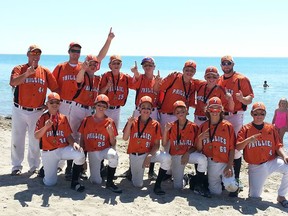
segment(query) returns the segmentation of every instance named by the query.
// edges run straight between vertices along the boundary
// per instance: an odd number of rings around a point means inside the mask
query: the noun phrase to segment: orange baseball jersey
[[[127,152],[128,154],[133,153],[146,153],[150,152],[156,141],[161,139],[162,137],[161,132],[161,128],[159,122],[150,118],[150,119],[146,127],[145,126],[143,122],[139,121],[139,120],[141,116],[140,116],[132,123],[131,127],[130,136]],[[140,123],[140,130],[138,130],[138,122],[141,122]],[[123,130],[124,131],[127,125],[128,124],[126,124]],[[142,131],[142,135],[138,134],[141,133]]]
[[[198,126],[194,123],[188,120],[186,124],[183,129],[178,132],[178,120],[174,122],[173,122],[171,128],[168,133],[168,139],[170,142],[170,155],[182,155],[186,153],[191,147],[195,146],[195,142],[197,135],[198,130]]]
[[[158,93],[153,90],[153,88],[155,81],[155,75],[152,80],[148,78],[143,74],[142,73],[136,82],[133,78],[131,89],[135,89],[136,91],[135,101],[135,105],[138,106],[139,102],[141,97],[146,96],[152,97],[153,107],[157,107],[158,97]]]
[[[77,92],[74,97],[74,101],[83,105],[89,106],[93,106],[96,98],[99,93],[99,86],[101,77],[100,76],[96,76],[90,77],[89,76],[87,72],[85,72],[84,77],[84,82],[78,84],[78,88]]]
[[[235,103],[234,111],[240,111],[244,110],[244,112],[247,108],[247,106],[243,104],[236,99],[236,93],[238,93],[240,89],[241,90],[243,94],[243,96],[247,96],[249,95],[253,97],[254,97],[253,89],[252,88],[249,79],[241,74],[235,72],[231,77],[227,78],[224,77],[224,75],[220,76],[218,83],[218,85],[222,86],[225,90],[225,87],[229,93],[233,96],[233,99]]]
[[[42,149],[45,150],[53,150],[58,148],[62,148],[69,145],[67,141],[67,136],[71,135],[72,131],[68,122],[68,120],[66,116],[60,113],[56,113],[58,114],[53,117],[53,126],[47,130],[43,137],[41,139],[42,144]],[[43,114],[42,115],[37,122],[36,125],[35,132],[43,127],[44,127],[45,123],[50,117],[50,116],[49,112],[47,112]]]
[[[278,133],[272,124],[264,122],[264,127],[260,130],[256,129],[251,122],[243,126],[239,132],[237,138],[237,143],[240,142],[253,135],[261,133],[261,135],[257,137],[257,140],[253,143],[248,143],[245,147],[243,151],[244,158],[247,163],[252,164],[260,164],[274,159],[277,155],[276,150],[277,150],[284,145],[280,142],[280,141]]]
[[[209,137],[203,140],[202,142],[203,148],[202,150],[203,154],[214,159],[212,160],[216,162],[228,163],[229,161],[229,151],[235,149],[235,147],[236,139],[233,127],[231,123],[225,120],[222,120],[219,124],[215,125],[211,125],[209,131]],[[205,121],[200,127],[198,131],[198,136],[204,131],[208,129],[209,127],[209,121]]]
[[[200,82],[201,81],[193,79],[188,83],[184,83],[183,78],[183,74],[181,73],[176,72],[169,74],[165,79],[164,78],[160,84],[160,91],[164,92],[165,94],[161,104],[160,111],[162,113],[166,113],[173,114],[173,103],[178,100],[180,100],[184,101],[187,105],[188,106],[189,105],[192,98],[194,98],[195,93],[196,89]]]
[[[58,87],[57,83],[51,72],[46,68],[39,65],[36,69],[36,72],[25,79],[24,83],[17,86],[15,86],[14,95],[14,102],[24,107],[36,108],[40,107],[44,104],[46,96],[47,89],[48,87],[51,91],[55,91]],[[10,79],[11,80],[26,72],[29,66],[28,64],[23,64],[25,65],[20,65],[13,68]]]
[[[84,118],[78,130],[79,134],[80,132],[84,139],[84,147],[83,145],[84,150],[89,152],[94,151],[101,151],[107,148],[111,147],[109,135],[106,128],[109,124],[113,127],[114,133],[115,136],[119,135],[118,134],[115,123],[114,122],[111,118],[106,118],[100,122],[96,122],[93,116],[89,116],[85,118]]]
[[[112,82],[113,80],[113,86],[111,86],[105,94],[108,96],[109,100],[109,104],[112,106],[123,106],[126,104],[127,96],[128,98],[129,89],[132,85],[132,77],[127,74],[120,72],[119,75],[113,76],[111,71],[104,73],[101,78],[100,85],[100,90],[107,85],[109,79],[111,79]]]
[[[54,70],[53,69],[53,74],[58,83],[59,87],[59,92],[58,92],[61,98],[61,99],[66,100],[72,101],[72,100],[76,93],[78,88],[77,89],[76,77],[78,73],[81,69],[81,62],[77,62],[79,63],[74,67],[73,67],[68,63],[70,62],[63,62],[65,63],[58,64]]]
[[[221,100],[225,110],[229,111],[228,106],[228,102],[225,96],[226,92],[225,91],[221,86],[217,85],[215,85],[212,89],[208,89],[207,86],[207,82],[203,82],[196,91],[197,91],[196,104],[196,106],[194,114],[200,116],[205,116],[205,112],[204,111],[206,106],[209,99],[213,97],[219,97]]]

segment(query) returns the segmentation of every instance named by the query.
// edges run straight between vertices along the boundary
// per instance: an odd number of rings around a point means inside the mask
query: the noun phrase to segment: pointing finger
[[[135,68],[137,68],[137,61],[135,61]]]
[[[109,34],[112,33],[112,27],[110,27],[110,31]]]
[[[160,71],[158,69],[157,75],[160,77]]]

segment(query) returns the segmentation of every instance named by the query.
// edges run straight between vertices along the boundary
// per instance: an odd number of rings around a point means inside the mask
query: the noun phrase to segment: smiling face
[[[56,114],[59,110],[60,104],[60,100],[54,99],[50,100],[46,103],[46,104],[48,108],[49,113],[52,114]]]
[[[196,73],[196,69],[192,67],[184,67],[183,70],[183,74],[184,80],[191,80],[195,73]]]
[[[229,74],[233,73],[234,62],[228,61],[229,60],[225,60],[221,62],[221,68],[224,73],[224,75],[231,75]]]
[[[28,61],[29,65],[34,65],[35,69],[38,65],[38,63],[40,59],[41,55],[41,50],[37,49],[35,49],[35,50],[27,52]]]
[[[149,117],[152,111],[152,107],[153,108],[151,103],[147,102],[144,102],[140,104],[139,109],[141,116],[147,117],[147,116]]]
[[[253,117],[253,123],[257,125],[259,125],[263,124],[266,114],[266,111],[261,109],[257,109],[257,110],[251,112],[251,116]]]
[[[178,120],[182,120],[186,119],[187,114],[188,116],[188,111],[186,107],[180,106],[178,107],[176,107],[174,111],[174,115],[176,116]]]
[[[77,46],[74,46],[70,48],[68,52],[69,54],[69,62],[74,64],[78,63],[79,58],[81,53],[81,48]]]

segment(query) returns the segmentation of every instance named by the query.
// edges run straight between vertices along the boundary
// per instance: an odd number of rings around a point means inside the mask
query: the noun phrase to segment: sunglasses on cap
[[[207,111],[211,113],[219,113],[223,110],[220,108],[208,108]]]
[[[31,56],[40,56],[41,54],[41,52],[37,51],[31,51],[29,52]]]
[[[222,62],[221,65],[224,66],[228,66],[232,65],[232,62],[229,62],[225,61],[227,62]]]
[[[70,49],[70,52],[73,53],[80,53],[81,51],[82,50]]]
[[[254,113],[251,115],[256,116],[265,116],[267,114],[265,113]]]

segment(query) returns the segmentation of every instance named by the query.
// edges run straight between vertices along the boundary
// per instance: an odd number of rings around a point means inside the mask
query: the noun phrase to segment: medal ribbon
[[[182,75],[182,81],[184,89],[185,95],[186,100],[188,100],[190,93],[191,87],[191,83],[189,80],[189,88],[187,93],[186,86],[184,81],[184,77]]]
[[[179,145],[180,144],[181,136],[179,124],[179,120],[177,120],[177,145]],[[184,130],[186,128],[188,121],[187,119],[184,125],[182,130]]]
[[[119,83],[120,77],[120,72],[118,75],[117,81],[115,86],[115,83],[114,76],[112,72],[111,71],[113,86],[113,91],[116,96],[117,88],[117,87]]]
[[[141,115],[140,117],[139,115],[137,124],[138,128],[138,138],[142,138],[141,137],[148,124],[151,119],[151,117],[149,117],[144,126],[141,132],[140,129],[140,122],[141,124],[140,119]]]
[[[214,137],[218,126],[220,122],[217,123],[215,127],[213,132],[212,133],[211,135],[211,129],[210,131],[211,124],[209,120],[209,138],[211,143],[212,143],[213,137]]]
[[[209,97],[213,91],[217,86],[216,84],[209,92],[206,98],[206,95],[207,85],[206,83],[204,90],[204,103],[206,104],[207,101]]]

